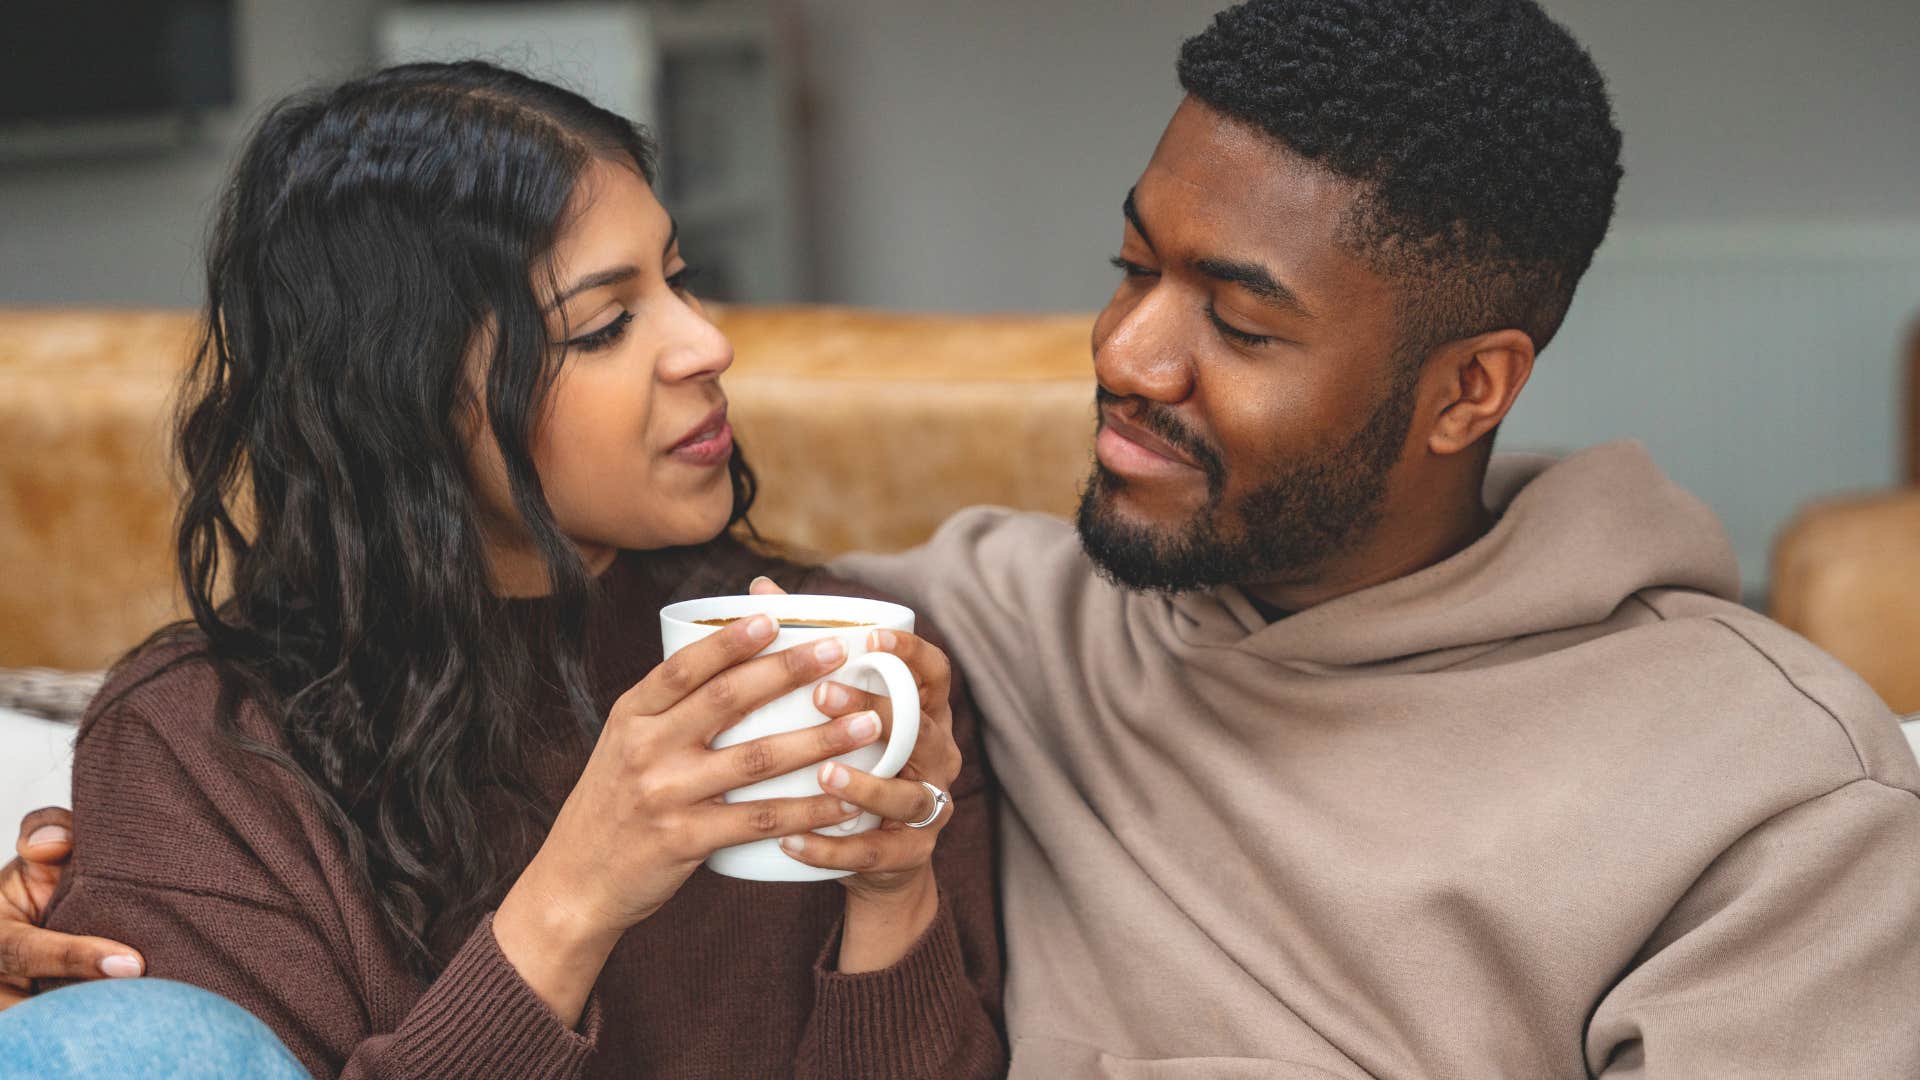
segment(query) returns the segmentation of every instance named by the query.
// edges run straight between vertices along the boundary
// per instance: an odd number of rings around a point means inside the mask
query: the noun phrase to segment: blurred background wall
[[[1676,477],[1708,499],[1730,525],[1750,589],[1764,581],[1768,543],[1794,506],[1822,492],[1891,483],[1897,455],[1895,349],[1920,300],[1920,5],[1910,0],[1547,0],[1608,73],[1625,137],[1628,170],[1615,229],[1503,437],[1509,447],[1570,448],[1624,435],[1642,439]],[[739,300],[799,299],[924,310],[1094,311],[1106,298],[1120,226],[1119,204],[1179,96],[1172,67],[1179,40],[1203,26],[1219,0],[788,0],[770,5],[792,64],[786,71],[797,272],[789,287],[741,279]],[[200,295],[196,256],[213,195],[238,132],[263,103],[310,81],[337,78],[374,62],[386,0],[237,0],[237,106],[208,117],[201,139],[181,150],[0,165],[0,304],[194,305]],[[576,85],[593,73],[561,70]]]

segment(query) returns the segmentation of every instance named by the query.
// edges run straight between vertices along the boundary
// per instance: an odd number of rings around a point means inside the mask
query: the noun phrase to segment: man
[[[1225,12],[1180,53],[1185,99],[1125,202],[1120,284],[1092,333],[1102,422],[1077,528],[1037,516],[970,510],[916,553],[848,558],[839,569],[900,593],[941,620],[982,704],[1002,795],[1009,1024],[1015,1076],[1621,1077],[1920,1076],[1920,772],[1884,707],[1859,680],[1803,641],[1732,603],[1737,570],[1716,521],[1630,445],[1605,446],[1559,461],[1490,458],[1492,443],[1607,229],[1619,176],[1619,140],[1600,76],[1584,50],[1528,0],[1253,0]]]

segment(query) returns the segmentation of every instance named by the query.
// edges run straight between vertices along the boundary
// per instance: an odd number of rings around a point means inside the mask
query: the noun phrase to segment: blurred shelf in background
[[[723,0],[648,3],[627,2],[405,4],[382,11],[376,30],[379,63],[484,58],[572,88],[598,103],[647,125],[662,143],[659,195],[680,226],[682,251],[701,272],[698,292],[715,300],[771,303],[796,301],[804,295],[796,126],[798,120],[794,34],[783,33],[772,4],[763,0]]]

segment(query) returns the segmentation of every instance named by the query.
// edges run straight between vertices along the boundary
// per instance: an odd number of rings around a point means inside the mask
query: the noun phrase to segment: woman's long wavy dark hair
[[[595,584],[550,512],[528,446],[558,365],[535,282],[552,283],[548,259],[578,181],[593,159],[630,161],[651,183],[655,156],[644,130],[574,93],[483,62],[403,65],[280,103],[252,131],[223,196],[206,258],[208,301],[202,344],[184,387],[176,446],[185,481],[176,553],[192,617],[149,640],[198,638],[222,675],[221,731],[299,776],[341,832],[395,939],[423,974],[435,966],[442,931],[466,926],[497,899],[554,813],[520,771],[534,684],[554,678],[585,733],[600,725],[588,688],[586,638]],[[547,565],[554,592],[535,619],[505,619],[490,588],[466,441],[482,408],[499,445],[515,504]],[[235,718],[243,700],[265,708],[284,733],[285,750],[242,736]],[[752,503],[752,475],[737,452],[731,466],[737,524]],[[477,339],[491,341],[478,396],[469,357]],[[508,837],[482,806],[510,808]]]

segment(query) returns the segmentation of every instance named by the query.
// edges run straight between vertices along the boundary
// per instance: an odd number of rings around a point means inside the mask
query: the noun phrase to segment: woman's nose
[[[734,359],[733,346],[724,333],[705,316],[695,304],[686,304],[677,314],[668,333],[668,341],[660,362],[660,378],[669,382],[716,378],[730,367]]]

